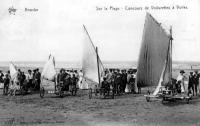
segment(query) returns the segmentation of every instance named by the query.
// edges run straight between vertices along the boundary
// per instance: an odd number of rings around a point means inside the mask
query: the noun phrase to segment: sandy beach
[[[94,97],[91,99],[88,98],[87,91],[80,90],[76,96],[70,96],[66,95],[64,98],[60,98],[53,94],[49,94],[45,95],[45,98],[41,99],[38,94],[35,94],[23,96],[12,96],[12,97],[0,95],[0,124],[3,126],[25,126],[29,125],[34,126],[36,125],[41,126],[52,126],[56,125],[61,126],[113,126],[152,126],[158,125],[156,126],[171,126],[175,125],[182,126],[193,126],[200,125],[200,120],[199,122],[200,114],[200,100],[197,96],[192,99],[188,105],[185,101],[170,102],[162,103],[161,100],[155,99],[150,102],[146,102],[144,94],[127,94],[118,96],[114,99],[101,99],[98,97]]]
[[[57,125],[60,126],[138,126],[171,126],[175,125],[182,126],[193,126],[200,125],[200,120],[199,122],[200,114],[200,101],[199,96],[195,96],[188,105],[185,100],[181,101],[161,103],[161,99],[152,99],[151,102],[146,102],[144,95],[147,91],[147,89],[142,89],[142,94],[125,94],[120,96],[116,96],[115,99],[102,99],[99,97],[94,97],[91,99],[88,98],[88,90],[78,90],[77,96],[73,96],[67,95],[63,98],[58,97],[54,94],[45,94],[45,96],[42,100],[37,92],[23,96],[22,95],[12,96],[3,96],[2,90],[1,88],[0,95],[0,125],[3,126],[53,126]],[[181,69],[173,69],[173,77],[176,78],[180,70]],[[189,72],[194,70],[185,69],[185,75],[187,76]],[[19,67],[24,71],[34,68],[29,68],[25,67],[23,68]],[[8,68],[3,66],[1,69],[5,72]]]

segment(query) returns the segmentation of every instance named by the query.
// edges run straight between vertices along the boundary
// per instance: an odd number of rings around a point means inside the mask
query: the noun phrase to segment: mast
[[[96,47],[96,51],[97,59],[97,66],[98,72],[98,76],[99,86],[100,84],[100,77],[99,66],[99,62],[98,51],[98,47]]]
[[[170,46],[170,84],[172,84],[172,39],[173,41],[172,32],[172,26],[170,26],[170,44],[169,42]]]

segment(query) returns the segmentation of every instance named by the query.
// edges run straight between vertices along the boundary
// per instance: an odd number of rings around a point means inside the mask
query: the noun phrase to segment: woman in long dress
[[[185,80],[184,72],[185,74],[184,70],[181,70],[180,73],[177,78],[177,82],[180,82],[181,88],[181,93],[184,93],[185,91],[184,78]]]

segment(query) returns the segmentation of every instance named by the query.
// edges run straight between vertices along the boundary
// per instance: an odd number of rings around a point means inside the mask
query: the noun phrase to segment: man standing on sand
[[[119,69],[117,69],[115,75],[114,87],[116,92],[116,94],[118,94],[119,96],[120,91],[120,87],[122,82],[121,79],[121,74]]]
[[[3,80],[4,75],[0,69],[0,83],[1,83],[5,82]]]
[[[32,85],[33,77],[32,71],[30,70],[28,70],[27,80],[28,84],[28,88],[30,89]]]
[[[192,89],[192,93],[194,97],[194,79],[193,72],[190,72],[188,86],[188,93],[190,93],[191,92],[191,88]]]
[[[121,79],[122,79],[121,86],[121,92],[124,93],[125,93],[125,90],[127,82],[127,75],[126,70],[122,70]]]
[[[199,83],[199,75],[197,70],[196,69],[194,76],[194,87],[196,95],[196,97],[198,92],[196,91],[198,91]]]
[[[40,74],[38,67],[36,70],[36,82],[37,80],[36,90],[40,90],[41,77],[41,72]]]
[[[4,79],[4,82],[3,95],[7,95],[8,93],[9,86],[10,82],[10,79],[8,74],[7,73]]]

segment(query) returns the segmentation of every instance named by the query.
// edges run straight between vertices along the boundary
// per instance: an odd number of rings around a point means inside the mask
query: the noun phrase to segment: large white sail
[[[11,79],[14,80],[17,76],[17,69],[15,65],[11,62],[10,63],[9,67]]]
[[[102,64],[100,59],[96,51],[95,47],[92,42],[88,32],[87,31],[85,27],[86,26],[83,26],[84,30],[84,38],[83,49],[82,64],[83,76],[85,80],[88,85],[87,87],[90,88],[94,88],[96,84],[97,87],[99,83],[99,79],[100,79],[103,72],[103,64]]]
[[[148,12],[146,15],[142,41],[142,45],[140,51],[139,59],[138,64],[137,79],[137,86],[140,87],[151,86],[155,86],[159,85],[158,89],[160,87],[162,83],[165,84],[169,83],[169,82],[171,78],[170,72],[171,67],[170,46],[170,42],[171,36],[162,28],[161,24],[156,21]],[[153,93],[157,95],[157,90]]]
[[[41,77],[44,79],[53,81],[56,75],[55,65],[55,61],[53,56],[50,55],[48,60],[45,65],[42,72]]]

